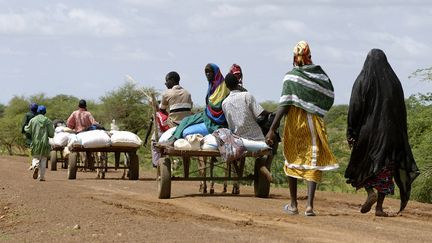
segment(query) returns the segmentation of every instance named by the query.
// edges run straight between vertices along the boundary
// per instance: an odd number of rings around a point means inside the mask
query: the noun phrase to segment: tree
[[[60,94],[61,95],[57,95],[52,98],[46,100],[44,105],[47,107],[47,117],[51,119],[52,120],[56,119],[60,119],[66,122],[67,119],[73,111],[77,109],[79,100],[77,97],[72,96],[68,95]]]
[[[113,118],[121,130],[125,130],[133,132],[137,134],[140,132],[143,133],[144,129],[148,129],[148,122],[151,116],[152,112],[151,108],[148,104],[147,97],[142,90],[137,87],[136,83],[132,82],[126,82],[123,86],[116,90],[110,92],[101,98],[102,103],[101,108],[102,113],[99,115],[102,122],[109,124]],[[145,89],[144,91],[155,92],[151,89]]]
[[[432,67],[430,67],[428,68],[418,69],[412,73],[409,77],[410,78],[419,78],[423,81],[432,81]]]

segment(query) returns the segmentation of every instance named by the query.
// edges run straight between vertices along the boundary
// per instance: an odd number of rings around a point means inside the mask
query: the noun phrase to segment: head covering
[[[230,73],[235,74],[242,73],[241,67],[237,64],[234,63],[230,68]]]
[[[78,107],[81,108],[86,108],[86,101],[83,99],[82,98],[79,102],[79,103]]]
[[[242,72],[241,67],[237,64],[234,63],[230,68],[230,73],[236,75],[236,77],[239,76],[239,83],[241,86],[242,82]]]
[[[403,90],[400,81],[392,69],[383,51],[378,49],[372,49],[368,54],[363,67],[354,84],[352,90],[348,114],[347,137],[355,140],[349,163],[345,172],[345,177],[350,184],[355,187],[363,187],[366,181],[370,180],[376,176],[384,169],[390,169],[399,188],[401,201],[400,212],[404,209],[410,197],[411,185],[419,172],[408,141],[407,128],[407,117]]]
[[[38,108],[38,104],[36,103],[31,103],[29,107],[30,111],[33,111],[31,112],[36,113]]]
[[[44,115],[45,113],[46,115],[46,107],[43,105],[39,105],[37,109],[37,113],[40,114]]]
[[[224,78],[219,68],[216,64],[210,63],[208,65],[212,70],[214,74],[214,79],[211,81],[209,83],[208,89],[206,97],[206,105],[207,103],[206,112],[207,116],[217,124],[222,124],[226,122],[225,117],[222,110],[222,103],[224,99],[228,96],[229,92],[224,81]]]
[[[297,43],[293,50],[294,56],[293,65],[296,66],[301,66],[305,65],[312,64],[310,47],[306,41],[301,41]]]

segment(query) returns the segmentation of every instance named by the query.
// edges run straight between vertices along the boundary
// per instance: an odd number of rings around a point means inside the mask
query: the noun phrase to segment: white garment
[[[45,171],[46,167],[47,157],[41,156],[34,156],[32,160],[32,165],[33,169],[38,168],[39,168],[38,177],[39,180],[44,180]]]

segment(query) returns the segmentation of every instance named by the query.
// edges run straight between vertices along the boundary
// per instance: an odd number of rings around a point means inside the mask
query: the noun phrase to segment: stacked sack
[[[65,147],[70,139],[70,138],[75,136],[75,135],[71,129],[65,126],[59,126],[55,128],[54,138],[49,138],[49,142],[51,146],[61,147]]]
[[[185,139],[179,139],[174,142],[174,148],[180,150],[199,150],[214,151],[218,151],[218,146],[216,138],[211,133],[203,137],[202,135],[198,134],[187,135]],[[247,151],[254,152],[264,149],[269,149],[268,145],[263,141],[257,141],[241,138],[245,147]],[[165,143],[169,141],[169,139],[173,134],[176,128],[174,127],[168,130],[162,134],[159,140],[160,143]]]

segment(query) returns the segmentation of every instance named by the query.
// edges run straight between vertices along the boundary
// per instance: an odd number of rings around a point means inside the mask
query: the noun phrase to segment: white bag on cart
[[[111,144],[112,146],[121,147],[140,147],[142,144],[142,140],[135,134],[131,132],[127,131],[111,131]]]
[[[78,134],[77,135],[78,140],[81,141],[82,146],[85,148],[100,148],[109,147],[111,143],[111,140],[107,132],[103,130],[92,130],[90,131],[82,132]]]
[[[64,132],[58,132],[60,133],[55,133],[54,136],[53,141],[54,145],[63,147],[67,145],[69,140],[69,135],[71,134]]]

